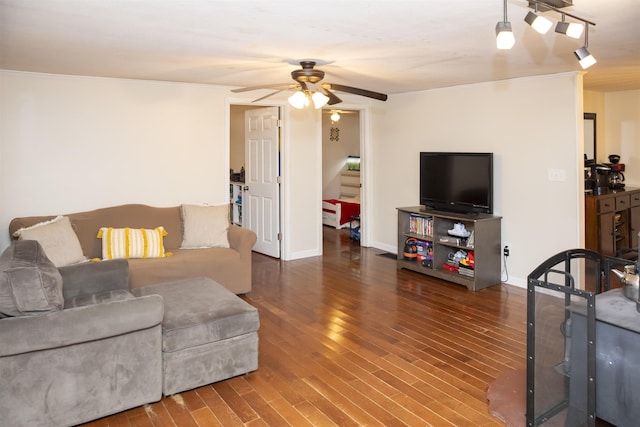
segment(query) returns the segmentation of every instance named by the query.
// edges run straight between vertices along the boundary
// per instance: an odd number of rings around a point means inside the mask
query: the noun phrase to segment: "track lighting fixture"
[[[588,24],[586,24],[585,29],[585,45],[581,48],[575,51],[574,53],[578,59],[579,63],[583,69],[588,68],[593,65],[598,61],[594,58],[588,50]]]
[[[507,18],[507,1],[503,0],[503,21],[498,22],[496,26],[496,40],[497,48],[504,50],[511,49],[515,43],[515,39],[514,35],[512,31],[511,25]]]
[[[576,39],[580,38],[582,34],[584,28],[582,24],[570,22],[565,22],[565,13],[562,13],[562,20],[557,23],[555,30],[555,32],[567,35],[569,37]]]
[[[552,27],[552,22],[546,18],[538,15],[538,4],[543,11],[554,11],[561,14],[561,20],[556,24],[555,32],[567,35],[569,37],[579,39],[584,29],[585,35],[585,42],[584,46],[574,52],[584,70],[597,62],[588,50],[588,31],[589,25],[595,26],[595,23],[560,10],[554,6],[563,7],[567,4],[559,4],[554,0],[528,0],[529,6],[534,8],[534,12],[529,11],[524,20],[541,34],[545,34]],[[515,40],[510,23],[507,19],[507,1],[503,0],[503,21],[498,22],[496,26],[496,40],[498,49],[510,49],[514,44]],[[567,16],[582,22],[584,25],[577,23],[564,21]]]
[[[552,22],[548,19],[540,15],[537,15],[538,11],[537,4],[535,4],[535,13],[530,11],[527,14],[524,20],[534,29],[541,34],[546,34],[552,26]]]

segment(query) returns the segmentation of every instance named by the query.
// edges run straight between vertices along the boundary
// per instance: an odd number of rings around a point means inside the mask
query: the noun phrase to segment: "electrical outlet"
[[[507,257],[510,255],[510,250],[509,245],[505,245],[503,250],[503,254],[506,258]]]

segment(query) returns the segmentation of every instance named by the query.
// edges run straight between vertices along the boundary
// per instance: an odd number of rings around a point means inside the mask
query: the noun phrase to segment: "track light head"
[[[530,11],[526,15],[524,20],[533,28],[540,34],[546,34],[552,26],[552,22],[548,19],[535,13]]]
[[[582,24],[565,22],[563,17],[563,20],[558,22],[555,29],[555,32],[567,35],[567,36],[578,40],[581,36],[584,28]]]
[[[496,26],[496,40],[497,48],[505,50],[510,49],[514,46],[515,42],[515,38],[512,30],[510,22],[498,22]]]
[[[588,68],[593,65],[597,62],[595,58],[591,55],[586,46],[585,46],[573,52],[578,59],[579,63],[583,69]]]

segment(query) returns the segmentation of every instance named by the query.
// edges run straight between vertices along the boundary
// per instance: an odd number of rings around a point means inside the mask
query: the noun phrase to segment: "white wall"
[[[633,91],[609,92],[604,94],[605,104],[605,127],[606,155],[618,153],[621,157],[621,162],[625,163],[626,169],[624,173],[626,186],[635,187],[640,187],[640,90]]]
[[[227,203],[228,191],[222,183],[228,178],[228,156],[225,145],[225,118],[224,103],[220,101],[227,92],[224,88],[199,85],[74,77],[40,74],[1,72],[0,79],[2,93],[0,135],[2,201],[0,247],[8,244],[7,226],[12,217],[66,213],[124,203],[141,203],[164,206],[186,203]]]
[[[8,245],[8,222],[15,216],[65,213],[129,202],[166,206],[192,202],[226,203],[228,195],[228,105],[252,101],[252,95],[231,98],[228,88],[205,85],[62,76],[0,71],[0,250]],[[370,245],[386,250],[396,251],[396,207],[418,204],[418,152],[428,150],[493,151],[495,155],[495,212],[502,217],[502,241],[512,247],[508,263],[510,283],[523,284],[527,274],[542,261],[556,252],[581,245],[582,173],[581,129],[582,123],[581,75],[564,74],[394,95],[385,103],[367,100],[366,135],[372,142],[366,149],[367,198],[371,201],[370,219],[366,224]],[[283,107],[283,205],[284,260],[322,254],[321,200],[322,189],[321,170],[322,143],[321,112],[312,109],[290,110],[284,95],[271,100]],[[617,137],[626,142],[619,154],[626,155],[637,149],[638,93],[606,95],[606,114],[616,116],[607,139]],[[564,170],[565,182],[548,181],[548,169]],[[636,112],[627,119],[623,111]],[[351,102],[364,102],[355,96]]]
[[[556,75],[472,85],[391,96],[384,110],[374,113],[372,155],[373,168],[372,245],[392,251],[396,250],[396,207],[418,205],[419,151],[477,151],[494,153],[494,214],[502,216],[502,243],[510,245],[511,255],[508,259],[509,283],[525,285],[527,276],[538,264],[559,251],[580,246],[582,231],[581,196],[582,160],[582,121],[581,76],[574,74]],[[557,169],[564,172],[566,179],[561,182],[548,180],[548,169]]]
[[[183,203],[228,203],[229,161],[228,131],[229,88],[219,86],[40,74],[0,71],[0,217],[0,251],[9,244],[8,225],[11,219],[18,216],[63,214],[124,203],[141,203],[159,206],[173,206]],[[284,202],[292,208],[283,226],[284,236],[283,259],[321,254],[320,130],[318,113],[292,113],[289,121],[289,108],[284,106],[286,124],[283,140],[285,156],[293,162],[283,192]],[[252,93],[246,97],[234,96],[233,103],[250,103]]]
[[[310,109],[297,110],[289,107],[285,107],[286,117],[284,124],[285,142],[283,149],[284,182],[283,186],[285,201],[283,221],[284,243],[289,255],[286,259],[294,259],[322,255],[321,182],[322,178],[321,151],[321,139],[322,135],[320,110]]]

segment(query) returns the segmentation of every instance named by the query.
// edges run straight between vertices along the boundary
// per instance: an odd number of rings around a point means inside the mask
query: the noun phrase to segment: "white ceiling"
[[[529,9],[525,0],[508,0],[508,13],[516,38],[516,44],[511,51],[498,51],[495,46],[495,25],[503,16],[503,0],[343,0],[307,1],[179,0],[0,0],[0,69],[93,76],[203,83],[238,87],[291,82],[290,73],[301,59],[315,59],[326,73],[325,82],[345,84],[389,94],[520,77],[577,71],[581,69],[572,53],[584,43],[550,31],[545,35],[538,34],[522,20]],[[584,76],[585,89],[600,91],[640,89],[640,0],[574,0],[574,5],[563,10],[596,23],[589,31],[589,49],[598,61]],[[555,21],[561,17],[555,12],[545,12],[545,16]]]

